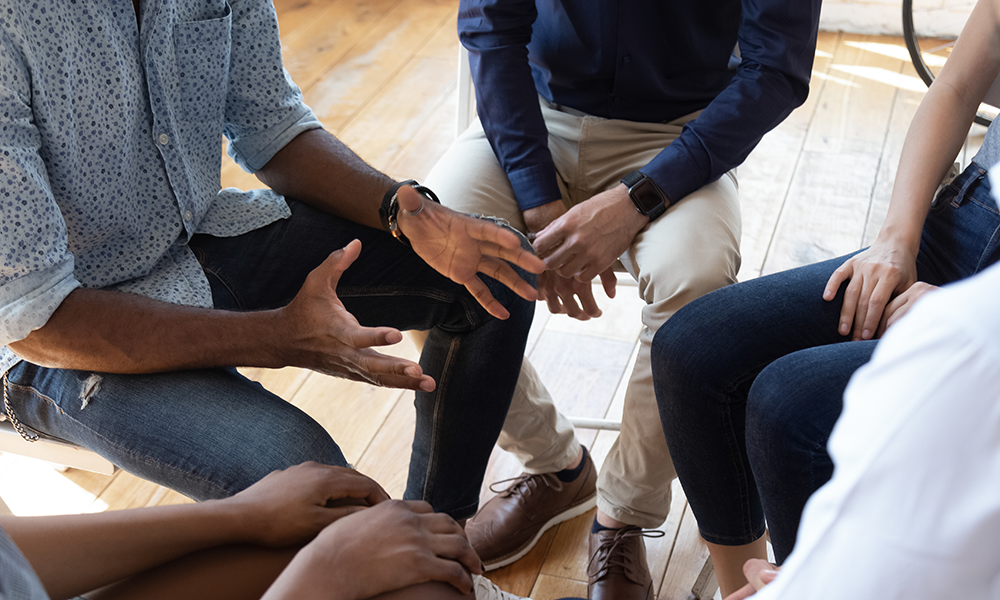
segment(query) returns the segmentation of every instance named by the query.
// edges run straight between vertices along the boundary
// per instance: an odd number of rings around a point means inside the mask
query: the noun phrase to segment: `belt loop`
[[[958,194],[956,197],[956,202],[961,205],[970,187],[975,183],[982,179],[986,172],[977,166],[976,167],[977,173],[975,177],[970,177],[965,181],[960,189]]]

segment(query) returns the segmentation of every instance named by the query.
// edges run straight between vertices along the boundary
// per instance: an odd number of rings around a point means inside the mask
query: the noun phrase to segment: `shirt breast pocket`
[[[222,17],[204,20],[180,22],[174,24],[173,37],[175,56],[174,72],[176,76],[175,108],[182,114],[182,122],[212,125],[217,129],[221,127],[228,84],[228,78],[231,55],[232,28],[232,10],[226,2]]]

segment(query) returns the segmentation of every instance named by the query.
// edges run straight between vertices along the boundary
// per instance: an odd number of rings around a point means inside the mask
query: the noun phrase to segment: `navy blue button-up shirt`
[[[461,0],[458,27],[461,42],[469,49],[480,120],[510,180],[522,210],[560,199],[560,195],[537,96],[598,117],[662,123],[704,109],[698,118],[688,124],[679,138],[641,169],[677,201],[741,163],[764,135],[806,99],[818,27],[821,0]],[[732,56],[738,40],[741,59]]]

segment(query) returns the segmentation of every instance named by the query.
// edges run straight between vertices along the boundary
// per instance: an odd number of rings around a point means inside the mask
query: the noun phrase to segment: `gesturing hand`
[[[486,220],[476,219],[423,199],[412,187],[404,186],[397,191],[400,210],[397,221],[401,232],[408,238],[415,252],[433,268],[453,281],[464,286],[491,315],[501,319],[509,318],[509,313],[492,295],[477,274],[481,273],[499,281],[526,300],[533,301],[538,297],[535,288],[520,277],[508,263],[512,263],[529,272],[540,273],[544,268],[542,260],[522,248],[518,235]]]
[[[363,327],[347,310],[336,295],[336,288],[340,277],[358,256],[361,250],[361,242],[354,240],[344,248],[333,253],[318,267],[311,272],[299,292],[288,305],[280,310],[281,320],[280,334],[286,336],[283,352],[286,356],[284,364],[306,368],[332,375],[381,386],[432,391],[435,386],[433,379],[423,374],[418,364],[408,360],[384,355],[373,350],[371,346],[390,345],[401,341],[402,335],[397,329],[386,327]]]
[[[850,258],[831,275],[823,294],[823,299],[831,301],[844,281],[850,280],[845,292],[838,329],[841,335],[850,335],[853,341],[870,339],[875,335],[885,309],[894,295],[904,292],[916,281],[916,258],[910,251],[892,244],[876,242],[868,249]]]
[[[314,598],[329,597],[330,590],[337,590],[339,598],[352,599],[371,598],[381,593],[429,581],[447,582],[465,594],[471,590],[473,584],[470,573],[481,573],[481,562],[467,540],[461,527],[448,515],[432,512],[431,507],[423,502],[388,501],[336,522],[324,529],[316,539],[300,552],[264,598],[268,600],[283,598]]]
[[[285,547],[308,542],[329,524],[340,518],[389,499],[387,493],[373,480],[352,469],[308,462],[269,474],[250,487],[227,499],[219,501],[227,504],[237,512],[248,535],[245,541],[271,547]]]

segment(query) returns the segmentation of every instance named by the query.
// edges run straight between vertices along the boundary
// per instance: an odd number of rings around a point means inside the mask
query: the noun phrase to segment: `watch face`
[[[648,178],[644,178],[629,189],[629,194],[636,206],[642,214],[648,215],[656,209],[664,204],[664,195],[659,189],[655,182]]]

